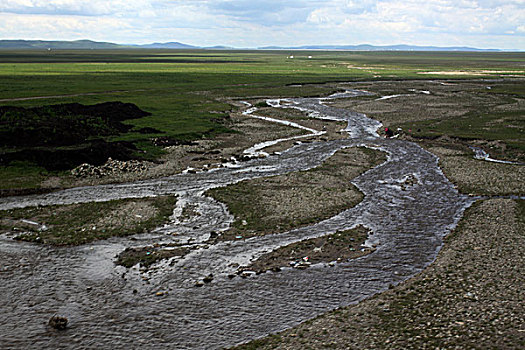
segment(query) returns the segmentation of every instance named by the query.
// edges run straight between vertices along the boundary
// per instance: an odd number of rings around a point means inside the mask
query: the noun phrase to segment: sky
[[[125,44],[140,44],[175,41],[198,46],[222,45],[236,47],[323,45],[354,45],[361,44],[384,45],[399,44],[445,46],[468,46],[472,47],[525,50],[525,0],[380,0],[376,1],[332,0],[160,0],[0,0],[0,39],[80,40],[87,39]]]

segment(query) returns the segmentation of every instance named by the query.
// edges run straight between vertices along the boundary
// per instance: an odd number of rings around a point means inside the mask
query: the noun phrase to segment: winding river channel
[[[2,308],[0,315],[0,348],[26,349],[30,348],[193,349],[212,349],[230,346],[282,330],[335,308],[355,303],[419,273],[434,260],[443,243],[443,239],[454,227],[473,199],[458,193],[439,168],[437,158],[414,143],[393,139],[380,138],[375,131],[381,124],[361,114],[331,107],[327,98],[307,98],[268,102],[275,106],[307,110],[314,117],[348,122],[347,139],[297,144],[284,152],[204,172],[186,173],[164,178],[123,184],[76,188],[43,195],[0,198],[0,210],[40,205],[63,204],[175,194],[180,198],[174,214],[178,214],[185,203],[197,204],[200,215],[181,221],[174,216],[173,222],[150,233],[128,238],[114,238],[79,247],[58,248],[18,242],[6,237],[0,238],[0,297]],[[202,195],[208,189],[251,179],[310,169],[319,165],[341,148],[363,146],[387,152],[389,160],[354,179],[353,183],[365,194],[364,200],[355,207],[314,225],[280,234],[208,245],[204,243],[213,231],[227,230],[233,219],[224,205]],[[377,247],[372,254],[333,266],[319,264],[303,270],[289,268],[277,273],[270,272],[245,278],[228,278],[236,269],[231,263],[244,265],[265,253],[287,244],[352,228],[362,224],[373,231],[366,244]],[[188,255],[165,262],[145,277],[137,268],[127,269],[114,264],[114,257],[127,247],[148,245],[157,242],[191,244],[196,248]],[[55,313],[69,317],[70,328],[60,332],[49,329],[47,322]],[[194,282],[211,273],[215,279],[199,289]],[[349,91],[330,98],[350,97],[363,94],[357,91]]]

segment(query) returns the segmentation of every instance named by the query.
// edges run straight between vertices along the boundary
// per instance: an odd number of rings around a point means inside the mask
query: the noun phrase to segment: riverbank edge
[[[430,349],[521,348],[525,343],[524,315],[525,308],[518,301],[524,297],[518,287],[523,277],[518,271],[525,267],[523,255],[518,252],[525,246],[524,234],[525,222],[523,215],[525,202],[506,199],[488,199],[479,201],[467,210],[455,230],[446,237],[444,244],[435,261],[419,274],[388,290],[356,304],[331,311],[290,329],[232,348],[237,350],[258,349],[318,349],[322,348],[343,349],[394,349],[405,348]]]

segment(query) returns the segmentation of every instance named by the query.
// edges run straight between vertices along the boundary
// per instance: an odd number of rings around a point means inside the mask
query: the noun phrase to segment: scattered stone
[[[71,170],[71,175],[81,178],[90,177],[94,177],[98,178],[108,176],[117,175],[123,173],[141,173],[146,171],[148,167],[148,163],[143,161],[134,160],[124,161],[114,160],[109,157],[105,164],[98,166],[94,166],[88,163],[84,163],[75,168]]]
[[[240,270],[238,273],[241,278],[246,278],[251,276],[256,275],[256,273],[255,271],[245,270]]]
[[[294,263],[293,267],[297,269],[305,269],[311,266],[311,263],[309,262],[301,261]]]

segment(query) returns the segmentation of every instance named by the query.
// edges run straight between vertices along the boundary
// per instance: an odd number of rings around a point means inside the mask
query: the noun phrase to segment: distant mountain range
[[[337,50],[360,51],[486,51],[497,52],[502,50],[496,49],[481,49],[469,47],[448,47],[426,46],[402,45],[397,45],[377,46],[365,44],[359,45],[312,45],[293,47],[288,47],[270,46],[257,48],[261,50]]]
[[[128,45],[128,47],[148,48],[151,49],[197,49],[200,47],[185,44],[177,42],[168,42],[166,43],[156,43],[141,45]]]
[[[0,49],[113,49],[124,48],[127,46],[104,42],[97,42],[89,40],[65,41],[54,41],[32,40],[0,40]]]
[[[128,44],[118,44],[107,42],[99,42],[88,40],[66,41],[21,40],[0,40],[0,49],[49,49],[56,50],[79,49],[128,49],[133,48],[156,49],[198,49],[221,50],[236,49],[232,47],[222,46],[202,47],[189,45],[178,42],[155,43],[142,45]],[[360,51],[486,51],[496,52],[502,50],[494,49],[481,49],[469,47],[447,47],[425,46],[399,45],[377,46],[364,44],[362,45],[312,45],[293,47],[270,46],[256,48],[260,50],[337,50]]]

